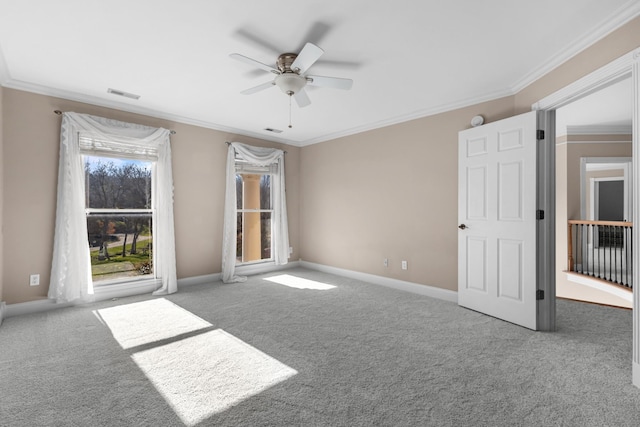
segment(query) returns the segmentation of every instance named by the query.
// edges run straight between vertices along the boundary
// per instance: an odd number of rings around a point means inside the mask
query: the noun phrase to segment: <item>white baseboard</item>
[[[105,286],[96,287],[94,290],[94,302],[102,301],[114,298],[120,298],[137,295],[150,294],[158,288],[158,280],[146,280],[138,283],[116,284]],[[51,299],[41,299],[22,303],[10,304],[5,306],[3,302],[0,306],[0,324],[3,318],[48,311],[55,309],[73,306],[76,303],[56,303]],[[296,261],[287,264],[278,266],[271,264],[259,264],[241,267],[235,270],[243,275],[250,275],[282,270],[288,269],[300,266],[300,262]],[[206,275],[183,278],[177,280],[179,290],[182,287],[200,284],[212,283],[221,281],[221,273],[215,273]]]
[[[292,268],[299,267],[300,265],[299,261],[293,261],[295,262],[290,262],[284,265],[276,265],[272,263],[261,263],[242,266],[236,268],[235,273],[242,276],[247,276],[284,270]],[[180,287],[218,282],[222,280],[222,273],[214,273],[216,274],[211,274],[199,276],[194,276],[178,280],[178,287]]]
[[[453,291],[432,286],[420,284],[364,273],[318,264],[305,261],[300,261],[300,266],[309,269],[328,273],[363,281],[374,284],[404,291],[422,295],[438,299],[456,303],[458,302],[458,293]]]
[[[53,299],[41,299],[22,303],[8,304],[6,307],[5,317],[7,318],[16,316],[48,311],[60,308],[73,306],[73,303],[61,303],[57,304]]]
[[[300,267],[321,271],[396,289],[423,295],[443,300],[457,303],[457,292],[426,285],[419,284],[363,273],[302,261],[293,261],[285,265],[261,264],[239,267],[236,272],[242,275],[249,275],[266,273]],[[151,294],[157,287],[157,281],[145,281],[138,284],[121,284],[99,287],[95,289],[95,301],[101,301],[114,298],[119,298],[143,294]],[[42,312],[76,305],[72,303],[56,303],[50,299],[39,300],[13,304],[0,304],[0,322],[5,318],[21,315]],[[215,273],[206,275],[183,278],[178,280],[178,287],[218,282],[221,280],[221,273]]]
[[[632,382],[636,387],[640,388],[640,364],[634,361],[632,364]]]
[[[178,290],[182,287],[195,285],[202,284],[211,283],[221,281],[222,273],[215,273],[213,274],[209,274],[205,275],[195,276],[178,279],[177,283],[178,285]]]

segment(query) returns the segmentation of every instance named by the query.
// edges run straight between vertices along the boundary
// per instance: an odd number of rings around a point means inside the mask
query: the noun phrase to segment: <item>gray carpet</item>
[[[558,332],[550,333],[533,332],[442,301],[314,271],[295,269],[284,272],[251,277],[245,284],[191,286],[163,299],[141,296],[5,319],[0,329],[0,426],[15,426],[373,426],[640,426],[640,391],[631,384],[632,311],[558,300]],[[296,289],[263,279],[282,274],[292,275],[336,286],[327,290]]]

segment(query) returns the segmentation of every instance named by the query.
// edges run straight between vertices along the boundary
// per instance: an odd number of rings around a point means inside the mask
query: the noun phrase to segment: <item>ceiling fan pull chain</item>
[[[289,94],[289,123],[288,127],[291,128],[292,128],[291,117],[292,113],[291,112],[292,108],[291,103],[292,103],[291,98],[292,98],[292,94]]]

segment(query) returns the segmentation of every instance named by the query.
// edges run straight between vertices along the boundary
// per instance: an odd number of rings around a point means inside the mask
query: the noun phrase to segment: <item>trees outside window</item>
[[[153,221],[154,213],[152,199],[153,162],[147,161],[84,155],[85,179],[85,202],[87,218],[87,228],[91,259],[92,277],[94,282],[124,278],[153,277]]]

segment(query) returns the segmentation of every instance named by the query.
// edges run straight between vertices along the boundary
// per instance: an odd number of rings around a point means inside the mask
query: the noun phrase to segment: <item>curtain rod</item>
[[[58,110],[54,110],[54,113],[57,115],[62,115],[63,113],[62,111]],[[170,133],[171,135],[175,135],[177,132],[174,130],[170,130]]]
[[[229,147],[232,143],[233,142],[226,141],[225,142]],[[287,154],[287,151],[286,150],[282,150],[284,154]]]

